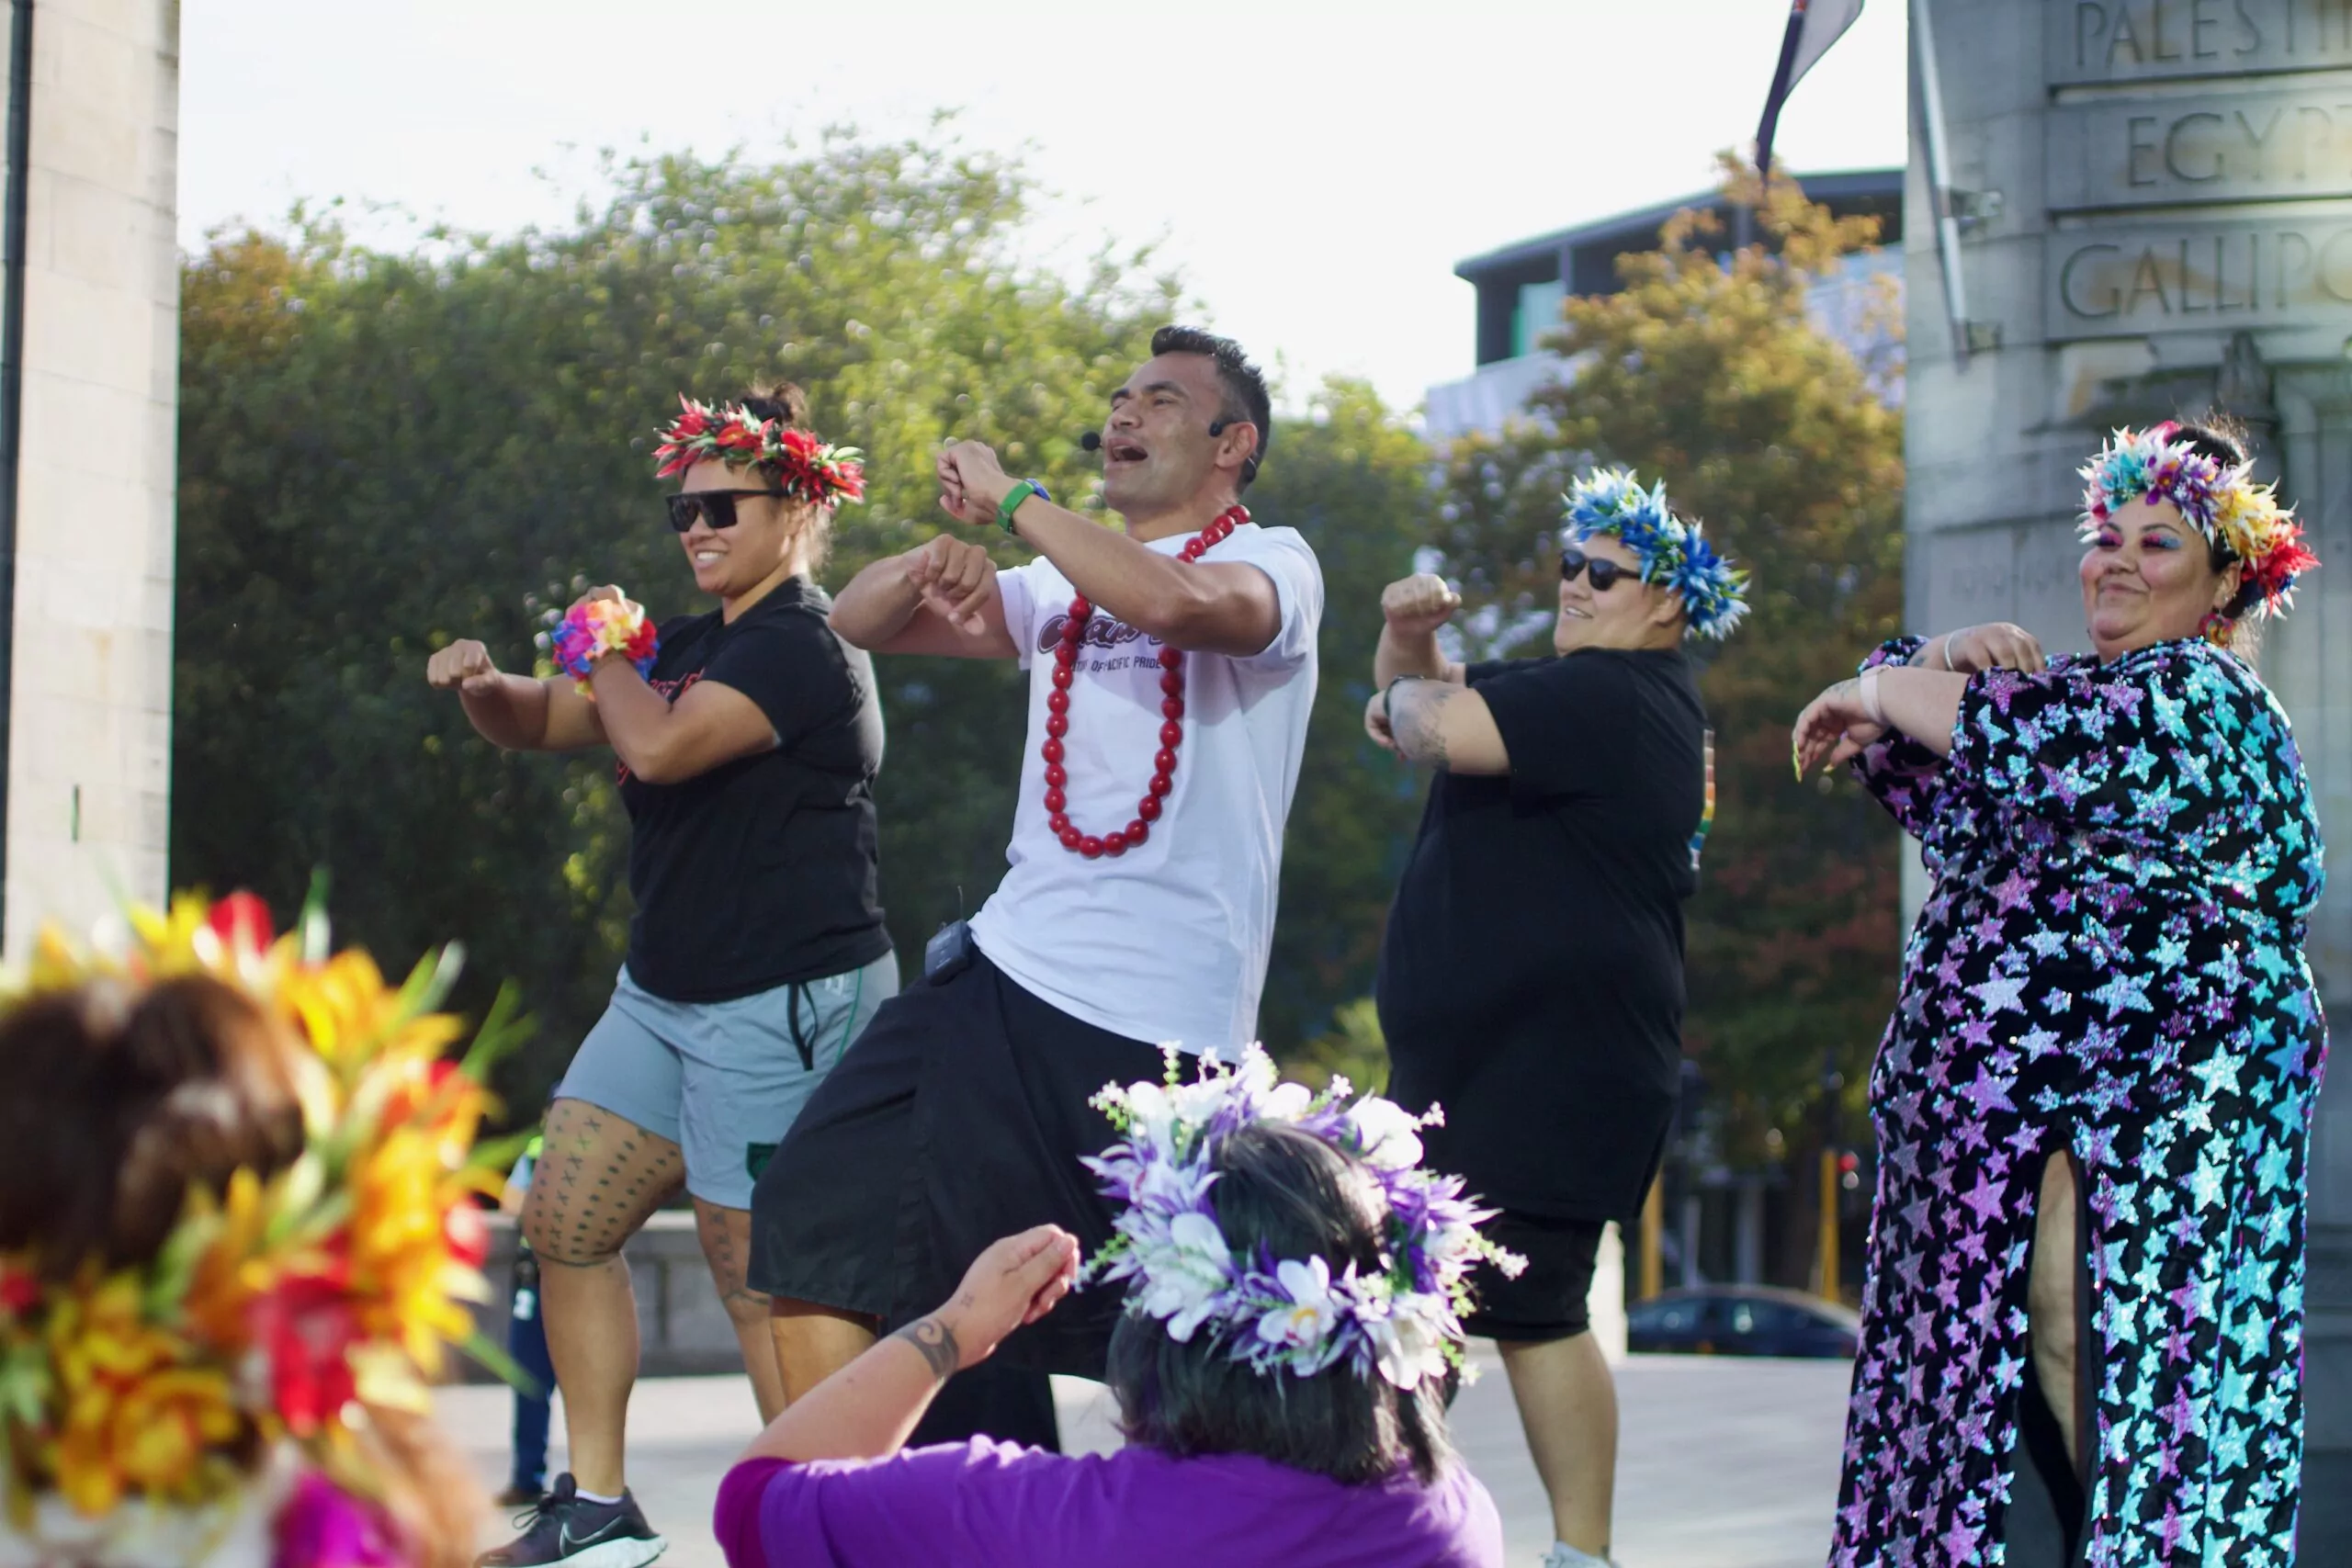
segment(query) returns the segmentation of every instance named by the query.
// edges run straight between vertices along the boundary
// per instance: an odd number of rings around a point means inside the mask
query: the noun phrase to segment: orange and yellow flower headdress
[[[240,1168],[220,1191],[192,1189],[179,1224],[153,1259],[118,1270],[0,1253],[0,1427],[6,1438],[7,1528],[27,1531],[51,1494],[86,1520],[134,1503],[203,1508],[253,1483],[261,1463],[293,1450],[306,1471],[354,1498],[378,1495],[356,1435],[364,1404],[419,1412],[451,1346],[512,1376],[504,1359],[481,1338],[465,1303],[490,1299],[481,1272],[489,1235],[474,1195],[496,1190],[492,1151],[475,1151],[477,1130],[494,1102],[481,1079],[520,1029],[503,994],[461,1062],[444,1055],[464,1032],[457,1020],[435,1010],[457,974],[456,949],[430,955],[395,989],[363,950],[332,953],[316,899],[293,932],[274,939],[262,901],[243,893],[214,904],[182,897],[164,913],[135,908],[119,952],[80,950],[47,931],[9,1005],[105,978],[140,987],[198,973],[240,987],[304,1043],[292,1066],[305,1135],[300,1156],[272,1177]]]

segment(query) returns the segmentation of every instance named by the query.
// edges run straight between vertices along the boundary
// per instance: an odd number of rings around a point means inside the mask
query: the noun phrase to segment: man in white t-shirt
[[[1089,1100],[1109,1082],[1159,1077],[1163,1041],[1191,1052],[1228,1052],[1253,1039],[1276,906],[1281,844],[1315,695],[1322,581],[1313,552],[1294,529],[1259,527],[1238,503],[1265,454],[1272,425],[1264,380],[1230,340],[1173,326],[1155,334],[1151,357],[1114,392],[1101,433],[1105,495],[1124,531],[1055,504],[1035,482],[1008,476],[985,445],[961,442],[938,458],[943,506],[961,523],[1012,532],[1039,556],[1001,572],[979,546],[947,535],[863,570],[837,598],[831,625],[848,642],[876,651],[1019,660],[1030,676],[1028,734],[1006,877],[976,918],[933,940],[925,982],[885,1004],[777,1148],[754,1193],[752,1285],[768,1293],[788,1400],[951,1292],[973,1258],[997,1237],[1050,1221],[1074,1232],[1090,1250],[1109,1237],[1111,1215],[1080,1161],[1114,1136]],[[1082,1292],[1009,1341],[1001,1358],[1021,1368],[1100,1377],[1118,1303],[1114,1292]]]

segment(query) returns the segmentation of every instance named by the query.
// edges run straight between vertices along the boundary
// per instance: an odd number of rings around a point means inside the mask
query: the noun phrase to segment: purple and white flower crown
[[[1514,1278],[1525,1261],[1481,1235],[1476,1227],[1493,1213],[1463,1197],[1461,1179],[1421,1169],[1420,1127],[1440,1122],[1438,1111],[1418,1119],[1387,1100],[1367,1095],[1347,1104],[1351,1086],[1337,1077],[1320,1094],[1277,1079],[1274,1064],[1253,1043],[1234,1066],[1203,1060],[1194,1081],[1183,1082],[1171,1047],[1165,1084],[1109,1085],[1091,1101],[1123,1135],[1101,1156],[1082,1161],[1101,1179],[1102,1192],[1126,1204],[1112,1239],[1086,1264],[1086,1282],[1130,1280],[1126,1311],[1164,1320],[1170,1337],[1183,1343],[1204,1330],[1255,1371],[1312,1376],[1340,1362],[1408,1391],[1463,1365],[1461,1316],[1472,1306],[1468,1272],[1482,1258]],[[1388,1209],[1379,1273],[1360,1273],[1353,1265],[1335,1279],[1326,1258],[1276,1259],[1262,1246],[1255,1256],[1235,1256],[1209,1199],[1223,1141],[1249,1125],[1281,1122],[1322,1139],[1363,1164],[1382,1190]]]

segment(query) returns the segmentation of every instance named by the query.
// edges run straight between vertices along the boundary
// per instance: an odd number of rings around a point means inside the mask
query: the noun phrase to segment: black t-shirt
[[[1693,839],[1706,807],[1706,726],[1691,665],[1679,650],[1587,649],[1563,657],[1472,665],[1466,678],[1492,712],[1511,762],[1508,776],[1437,774],[1385,935],[1376,1000],[1393,1066],[1392,1095],[1413,1109],[1442,1104],[1446,1123],[1424,1134],[1432,1160],[1491,1202],[1527,1213],[1593,1220],[1626,1217],[1637,1209],[1664,1147],[1679,1089],[1684,936],[1682,904],[1696,888]]]
[[[683,1002],[719,1001],[856,969],[889,951],[877,891],[877,824],[872,789],[883,758],[884,728],[868,655],[836,637],[826,620],[831,603],[820,588],[794,576],[728,625],[718,611],[665,621],[650,683],[671,701],[701,680],[722,683],[753,701],[768,717],[779,744],[673,784],[650,784],[620,769],[620,792],[632,821],[629,881],[636,904],[627,963],[633,981],[654,996]]]

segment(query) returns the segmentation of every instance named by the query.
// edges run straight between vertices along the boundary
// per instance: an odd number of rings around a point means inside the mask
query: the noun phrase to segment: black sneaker
[[[560,1474],[543,1500],[514,1521],[521,1533],[514,1541],[479,1556],[475,1568],[540,1568],[560,1564],[567,1568],[641,1568],[662,1555],[667,1540],[652,1532],[633,1497],[625,1492],[617,1503],[605,1504],[579,1498],[572,1475]]]

